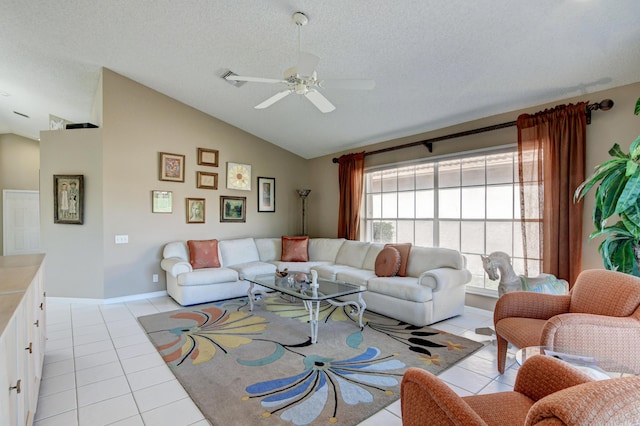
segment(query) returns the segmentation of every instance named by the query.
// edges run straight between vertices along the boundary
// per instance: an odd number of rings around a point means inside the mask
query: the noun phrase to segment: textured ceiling
[[[0,9],[0,133],[13,133],[37,139],[40,131],[49,129],[49,113],[73,122],[89,122],[101,66],[107,68],[301,156],[311,158],[398,137],[411,135],[487,116],[572,97],[640,81],[640,1],[634,0],[498,0],[490,1],[288,0],[99,0],[63,0],[59,1],[1,0]],[[276,85],[248,83],[236,88],[219,77],[228,69],[242,75],[281,78],[284,70],[297,62],[297,28],[290,18],[298,10],[309,16],[309,23],[301,29],[301,48],[322,58],[316,68],[319,78],[372,78],[377,84],[373,91],[326,89],[321,91],[337,108],[324,115],[302,96],[292,95],[261,111],[252,107],[283,89]],[[12,111],[29,115],[28,120]]]

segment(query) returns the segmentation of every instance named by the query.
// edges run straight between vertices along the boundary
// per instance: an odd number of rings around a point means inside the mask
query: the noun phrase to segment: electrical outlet
[[[115,244],[127,244],[128,242],[128,235],[116,235],[115,238]]]
[[[158,274],[153,274],[152,278],[153,282],[153,283],[157,283],[159,280]]]

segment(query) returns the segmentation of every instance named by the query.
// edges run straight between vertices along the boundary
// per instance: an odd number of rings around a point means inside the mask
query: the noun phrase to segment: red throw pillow
[[[281,236],[282,244],[281,261],[286,262],[305,262],[309,261],[308,250],[308,243],[309,237],[307,236],[294,237],[288,236]]]
[[[394,247],[399,251],[401,259],[400,266],[397,273],[398,276],[405,277],[407,269],[409,255],[411,248],[411,243],[404,243],[400,244],[386,244],[385,247]]]
[[[187,243],[189,250],[190,263],[193,269],[208,268],[218,268],[221,266],[218,258],[218,240],[214,239],[212,240],[188,240]]]
[[[379,253],[376,258],[375,263],[375,272],[376,276],[381,277],[391,277],[396,275],[400,266],[401,260],[400,252],[396,248],[392,247],[384,247]]]

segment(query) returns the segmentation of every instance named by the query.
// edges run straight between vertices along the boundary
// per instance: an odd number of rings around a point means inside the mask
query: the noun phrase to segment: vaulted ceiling
[[[492,1],[286,0],[63,0],[55,2],[30,0],[3,0],[0,12],[0,133],[12,133],[37,139],[40,131],[49,129],[49,114],[77,123],[89,122],[101,66],[105,67],[306,158],[310,158],[502,113],[640,81],[640,2],[636,0],[496,0]],[[297,64],[300,28],[300,49],[321,57],[316,69],[319,79],[369,78],[376,81],[374,90],[318,89],[337,109],[323,114],[302,95],[293,94],[260,111],[253,107],[286,87],[281,84],[246,83],[236,87],[220,77],[229,70],[241,75],[282,79],[284,70]],[[310,22],[299,28],[291,19],[296,11],[304,11]]]

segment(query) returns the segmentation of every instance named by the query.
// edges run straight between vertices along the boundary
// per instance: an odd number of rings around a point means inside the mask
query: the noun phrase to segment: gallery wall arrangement
[[[159,152],[159,181],[185,183],[186,155],[177,153]],[[226,188],[231,190],[252,191],[252,165],[243,163],[228,161],[226,165]],[[246,197],[224,195],[220,195],[219,199],[220,207],[220,222],[246,222]],[[276,189],[274,177],[266,177],[260,176],[256,178],[257,194],[257,212],[262,213],[275,213],[275,199]],[[186,224],[202,224],[206,222],[206,198],[185,197]],[[152,205],[151,209],[152,213],[173,213],[173,191],[157,189],[151,191]],[[196,189],[218,190],[219,180],[219,174],[206,170],[196,170]],[[219,150],[197,147],[197,166],[218,167],[219,163]]]

